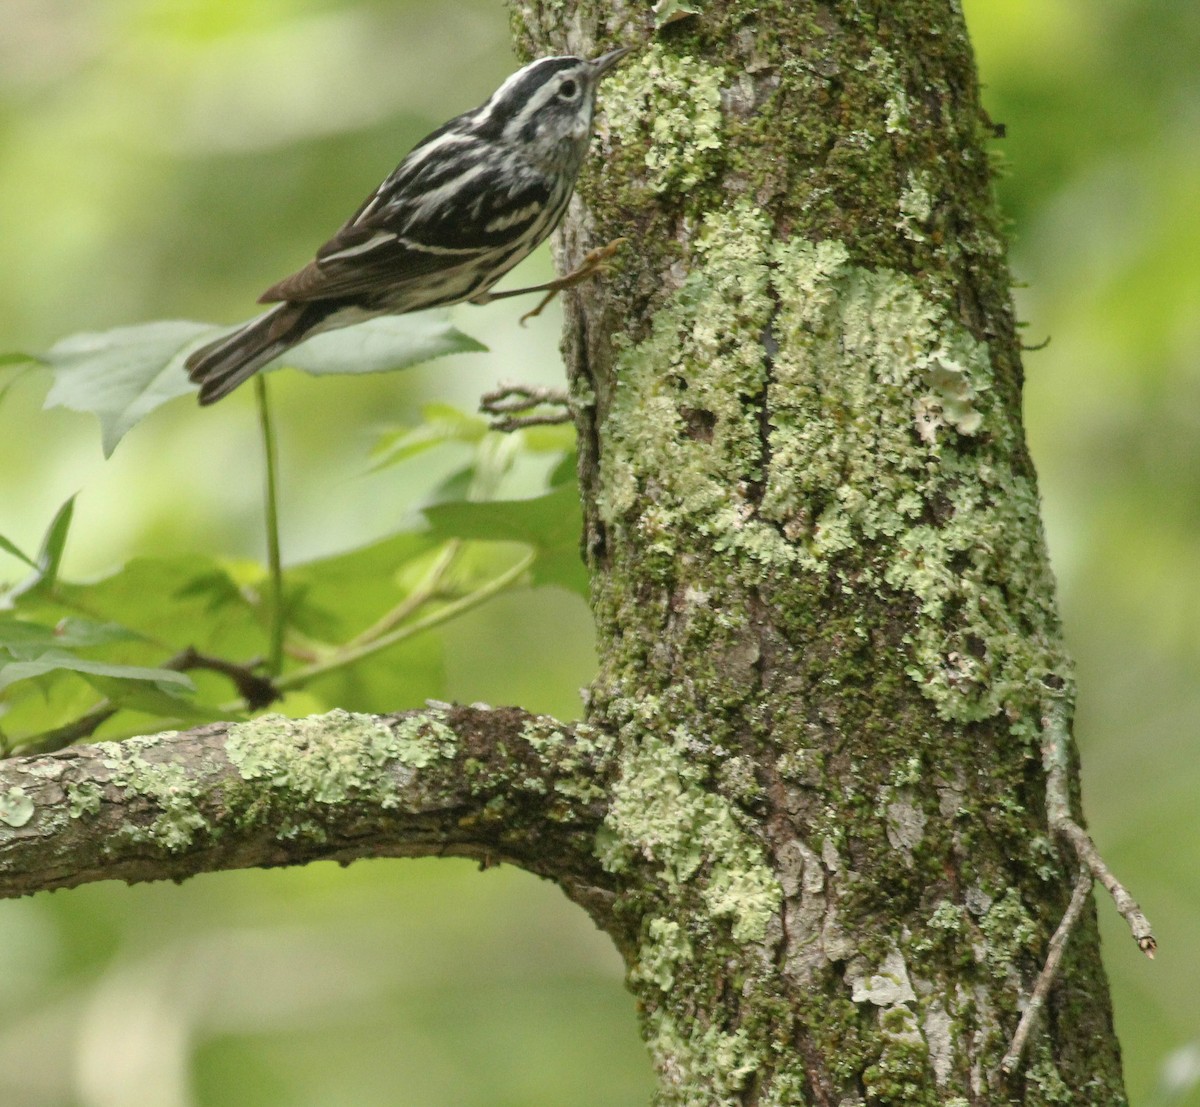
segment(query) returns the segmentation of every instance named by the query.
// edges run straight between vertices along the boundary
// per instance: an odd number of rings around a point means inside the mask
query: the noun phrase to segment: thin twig
[[[269,578],[268,597],[268,672],[277,677],[282,667],[285,620],[281,554],[278,513],[277,449],[264,374],[259,373],[254,376],[256,404],[265,463],[264,470],[264,499]]]
[[[536,555],[531,552],[510,568],[475,591],[449,604],[424,618],[400,627],[375,639],[352,648],[343,648],[327,659],[286,674],[274,682],[275,688],[282,693],[302,686],[313,679],[338,671],[362,659],[443,623],[483,603],[516,582],[532,564]]]
[[[409,595],[368,628],[344,644],[343,649],[354,649],[372,642],[389,632],[427,602],[436,596],[448,572],[461,549],[462,543],[458,540],[452,540],[446,545],[426,576]]]
[[[1047,816],[1050,829],[1069,844],[1079,860],[1108,891],[1118,911],[1126,921],[1139,948],[1153,960],[1157,946],[1151,925],[1139,905],[1111,871],[1092,840],[1071,814],[1068,782],[1069,744],[1065,705],[1057,701],[1047,711],[1042,721],[1043,729],[1042,757],[1047,777],[1046,790]]]
[[[493,417],[489,425],[491,430],[507,433],[527,427],[541,425],[562,425],[570,422],[573,418],[570,397],[564,389],[523,385],[515,383],[502,383],[499,387],[481,397],[479,411]],[[525,414],[542,405],[557,407],[560,411]]]
[[[510,416],[492,420],[489,424],[489,429],[499,433],[509,433],[535,426],[558,426],[568,424],[573,420],[570,412],[564,411],[556,414],[548,413],[542,413],[523,416]]]
[[[335,672],[477,607],[516,582],[532,564],[536,555],[531,552],[507,570],[477,589],[424,618],[363,641],[361,635],[329,657],[275,679],[253,673],[256,663],[240,665],[187,648],[159,666],[176,671],[203,669],[219,672],[233,681],[246,708],[257,709],[265,706],[314,679]],[[24,755],[52,752],[89,736],[121,709],[119,705],[104,699],[83,717],[14,745],[14,752]],[[456,551],[448,549],[427,578],[430,599]],[[226,713],[241,710],[243,703],[233,702],[218,709]],[[166,727],[179,720],[163,718],[159,722]],[[384,618],[395,617],[397,609]]]
[[[118,712],[121,708],[106,699],[101,701],[90,711],[69,723],[33,736],[28,739],[15,742],[11,752],[13,756],[32,756],[55,752],[92,735],[100,726]]]
[[[252,661],[242,665],[202,653],[189,646],[161,664],[159,668],[180,672],[200,669],[217,672],[227,677],[234,684],[249,710],[259,710],[282,697],[271,680],[253,672],[262,662]],[[54,752],[92,736],[96,730],[121,710],[121,705],[105,697],[88,712],[69,723],[13,744],[12,756],[31,756]],[[164,723],[179,721],[164,719]]]
[[[178,671],[204,670],[216,672],[227,677],[233,683],[248,709],[256,710],[266,707],[282,697],[271,678],[258,675],[254,670],[263,664],[260,659],[241,665],[211,655],[203,654],[190,646],[165,663],[161,667]]]
[[[1092,873],[1086,865],[1081,865],[1070,902],[1058,927],[1050,939],[1045,963],[1036,981],[1007,1052],[999,1066],[1004,1073],[1012,1073],[1018,1064],[1055,980],[1072,930],[1078,921],[1093,883]]]

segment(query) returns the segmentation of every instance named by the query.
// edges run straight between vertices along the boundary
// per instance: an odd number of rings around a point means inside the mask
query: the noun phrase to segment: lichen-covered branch
[[[606,813],[612,744],[590,726],[570,726],[514,709],[445,706],[384,717],[337,711],[300,720],[268,715],[249,723],[212,725],[112,743],[106,742],[0,763],[0,898],[108,879],[135,881],[179,879],[207,871],[386,856],[465,855],[487,862],[511,861],[555,879],[600,921],[605,920],[613,882],[595,857],[595,839]]]

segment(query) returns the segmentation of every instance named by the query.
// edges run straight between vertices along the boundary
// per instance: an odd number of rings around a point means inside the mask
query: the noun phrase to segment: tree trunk
[[[460,854],[511,861],[556,880],[613,938],[625,956],[666,1105],[1122,1104],[1125,1099],[1090,897],[1091,873],[1104,877],[1148,952],[1154,941],[1070,815],[1079,800],[1068,727],[1072,693],[1021,422],[1019,348],[984,144],[990,137],[961,15],[954,0],[760,3],[701,0],[680,6],[603,85],[597,157],[558,245],[567,261],[616,236],[629,238],[620,272],[570,295],[565,347],[579,425],[587,557],[601,653],[586,722],[573,727],[511,709],[437,707],[401,716],[262,719],[0,763],[0,896],[103,879],[181,878],[197,871],[373,855]],[[526,51],[586,53],[647,38],[648,5],[526,0],[515,16]]]
[[[952,0],[763,4],[718,0],[665,27],[604,85],[601,147],[561,243],[568,260],[618,235],[630,238],[621,275],[590,286],[569,305],[565,355],[580,411],[586,540],[601,658],[588,720],[618,738],[618,772],[604,846],[606,865],[624,880],[614,911],[666,1103],[1123,1103],[1125,1098],[1091,901],[1071,942],[1043,1027],[1010,1080],[998,1067],[1069,897],[1076,865],[1050,842],[1039,742],[1048,712],[1069,716],[1071,688],[1021,419],[1020,351],[985,145],[991,134],[959,5]],[[528,53],[586,53],[639,39],[645,16],[626,6],[537,0],[516,5],[520,40]]]

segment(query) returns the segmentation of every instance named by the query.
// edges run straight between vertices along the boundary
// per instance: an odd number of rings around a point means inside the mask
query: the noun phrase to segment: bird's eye
[[[578,83],[573,79],[568,78],[561,83],[558,94],[561,99],[568,101],[573,100],[578,95],[579,89]]]

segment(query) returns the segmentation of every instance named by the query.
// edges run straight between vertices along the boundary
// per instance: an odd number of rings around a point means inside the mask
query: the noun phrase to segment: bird
[[[590,142],[597,89],[603,77],[634,48],[623,45],[591,59],[569,55],[538,58],[514,73],[479,107],[457,116],[420,141],[306,266],[268,288],[258,301],[275,305],[231,332],[193,351],[184,362],[191,382],[199,384],[199,404],[209,405],[224,397],[273,359],[310,336],[377,317],[466,302],[479,303],[532,292],[547,293],[537,311],[558,291],[604,270],[617,242],[591,252],[574,272],[542,285],[492,294],[491,287],[549,236],[563,218]]]

